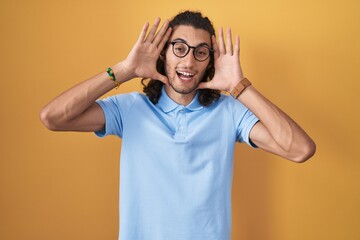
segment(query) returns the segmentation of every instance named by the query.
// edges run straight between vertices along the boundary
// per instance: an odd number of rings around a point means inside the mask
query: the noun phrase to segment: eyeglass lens
[[[189,47],[186,43],[180,42],[177,42],[173,43],[173,51],[176,56],[181,57],[185,57],[188,53],[190,50],[190,48],[194,48],[194,52],[193,52],[195,59],[199,61],[203,61],[207,59],[209,57],[210,49],[205,46]]]

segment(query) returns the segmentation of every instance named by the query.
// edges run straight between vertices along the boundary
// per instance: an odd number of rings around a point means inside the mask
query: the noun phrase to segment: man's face
[[[204,61],[199,61],[194,58],[193,49],[191,49],[186,56],[181,58],[176,56],[173,52],[173,46],[169,45],[166,51],[165,72],[169,80],[170,86],[166,87],[167,94],[172,98],[187,95],[187,97],[193,98],[196,92],[196,88],[202,79],[208,66],[210,61],[210,57]],[[187,43],[190,46],[196,47],[200,45],[207,45],[210,49],[211,45],[211,40],[210,35],[207,31],[200,29],[196,29],[191,26],[180,25],[175,28],[168,42],[178,41]]]

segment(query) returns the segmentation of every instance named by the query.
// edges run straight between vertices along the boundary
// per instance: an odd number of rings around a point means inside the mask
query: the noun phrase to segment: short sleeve
[[[105,116],[105,128],[102,130],[94,132],[99,137],[104,137],[108,135],[115,135],[122,138],[123,134],[123,124],[131,108],[135,102],[137,97],[139,94],[134,92],[129,94],[121,94],[109,97],[102,100],[97,100],[96,103],[99,104],[103,111]]]
[[[253,127],[259,120],[250,110],[239,101],[232,98],[230,98],[231,103],[231,107],[233,111],[233,115],[237,133],[236,134],[236,140],[239,142],[244,142],[249,145],[255,148],[258,147],[253,143],[251,142],[250,137],[250,132]]]

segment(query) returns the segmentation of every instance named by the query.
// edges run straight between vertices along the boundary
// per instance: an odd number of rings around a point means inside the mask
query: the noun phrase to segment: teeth
[[[178,73],[185,76],[194,76],[194,74],[186,72],[178,71],[176,72]]]

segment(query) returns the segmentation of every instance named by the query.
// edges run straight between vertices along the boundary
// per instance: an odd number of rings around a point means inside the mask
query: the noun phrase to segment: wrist
[[[240,81],[239,81],[237,85],[233,87],[231,91],[230,92],[231,95],[236,99],[238,98],[245,89],[252,85],[250,81],[246,78],[244,78]]]
[[[116,81],[120,84],[121,84],[132,79],[136,77],[134,73],[132,72],[130,68],[129,69],[124,61],[121,61],[113,66],[112,68],[114,72],[116,79]]]
[[[244,78],[240,78],[240,80],[237,80],[231,83],[229,87],[226,91],[229,93],[231,93],[234,88],[245,78],[243,77]]]

